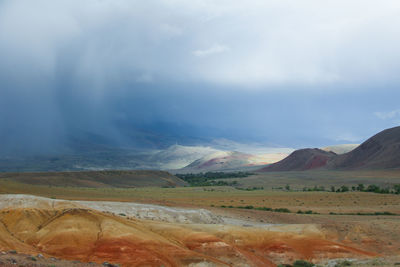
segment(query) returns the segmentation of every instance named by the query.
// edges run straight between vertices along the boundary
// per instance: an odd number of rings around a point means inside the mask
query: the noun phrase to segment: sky
[[[88,0],[84,1],[70,0],[0,0],[0,144],[3,152],[22,151],[45,152],[60,149],[68,138],[86,133],[101,135],[121,146],[139,146],[145,134],[156,133],[161,143],[166,139],[187,144],[216,139],[226,139],[242,143],[260,143],[276,147],[315,147],[344,143],[359,143],[377,132],[400,124],[400,1],[340,0],[331,1],[307,0],[251,0],[247,1],[171,0]]]

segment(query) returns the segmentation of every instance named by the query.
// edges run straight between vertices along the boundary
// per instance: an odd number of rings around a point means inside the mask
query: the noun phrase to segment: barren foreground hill
[[[0,201],[2,203],[0,211],[0,250],[13,250],[29,254],[41,253],[46,257],[52,256],[71,260],[118,263],[127,266],[274,266],[278,263],[291,262],[296,259],[306,259],[314,261],[332,258],[369,258],[377,254],[355,248],[349,241],[344,244],[333,241],[335,237],[324,232],[315,225],[239,225],[229,224],[222,221],[210,222],[201,222],[173,223],[166,221],[138,219],[133,215],[115,214],[90,208],[79,202],[54,200],[21,195],[2,195]]]

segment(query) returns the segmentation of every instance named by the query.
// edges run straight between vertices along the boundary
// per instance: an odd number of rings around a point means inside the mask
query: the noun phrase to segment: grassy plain
[[[400,195],[357,192],[336,193],[332,192],[302,192],[303,187],[324,186],[328,191],[331,186],[339,187],[343,185],[350,187],[361,183],[365,185],[374,184],[384,187],[390,187],[396,184],[400,184],[400,171],[330,172],[289,172],[256,174],[248,177],[231,179],[238,182],[240,188],[264,187],[262,190],[247,191],[228,186],[186,187],[167,188],[153,187],[123,188],[112,186],[106,187],[59,186],[39,184],[28,184],[8,178],[0,179],[0,193],[19,193],[65,199],[130,201],[134,202],[151,203],[174,206],[213,207],[217,208],[223,206],[252,206],[256,208],[286,208],[293,212],[311,210],[320,214],[339,213],[369,213],[386,211],[400,214]],[[290,192],[284,189],[286,185],[290,185]]]

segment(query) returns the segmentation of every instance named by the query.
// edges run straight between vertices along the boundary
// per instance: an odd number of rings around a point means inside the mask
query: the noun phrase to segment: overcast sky
[[[133,138],[128,126],[147,128],[161,133],[177,129],[190,136],[231,139],[242,142],[259,142],[286,147],[320,146],[341,143],[357,143],[385,128],[400,125],[400,1],[340,0],[331,1],[309,0],[212,1],[202,0],[94,0],[78,1],[38,0],[34,1],[0,0],[0,136],[3,149],[21,146],[41,149],[56,144],[67,135],[80,131],[92,132],[115,138]]]

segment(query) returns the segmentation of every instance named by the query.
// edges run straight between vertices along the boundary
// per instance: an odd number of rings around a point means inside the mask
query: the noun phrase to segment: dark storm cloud
[[[396,122],[377,115],[400,109],[393,99],[398,93],[400,52],[399,1],[383,1],[378,4],[374,1],[304,1],[300,3],[289,1],[169,1],[165,0],[143,1],[18,1],[0,1],[0,138],[3,151],[59,151],[67,137],[82,132],[100,133],[123,145],[136,145],[131,129],[142,128],[174,134],[178,131],[189,136],[225,137],[243,141],[254,140],[286,146],[315,145],[333,142],[357,142],[382,127],[390,126]]]

